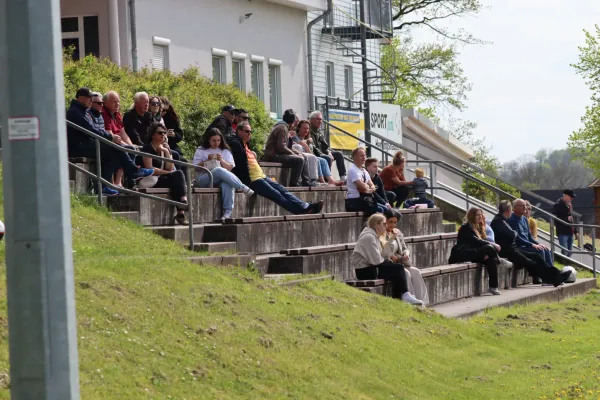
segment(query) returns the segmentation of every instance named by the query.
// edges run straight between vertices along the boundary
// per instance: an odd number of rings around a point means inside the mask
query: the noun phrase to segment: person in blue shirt
[[[507,221],[511,228],[517,232],[516,244],[522,252],[536,253],[542,256],[548,266],[553,267],[553,259],[551,251],[548,247],[538,243],[532,235],[530,231],[528,221],[524,215],[525,213],[526,203],[523,199],[518,199],[513,202],[513,213]]]

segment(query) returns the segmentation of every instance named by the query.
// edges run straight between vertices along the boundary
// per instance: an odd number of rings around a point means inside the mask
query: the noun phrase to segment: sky
[[[590,101],[591,92],[569,64],[578,62],[578,47],[584,44],[584,30],[594,31],[594,24],[600,24],[600,0],[480,0],[488,7],[474,17],[455,19],[445,25],[451,29],[462,28],[476,37],[493,43],[484,46],[474,45],[463,48],[459,57],[463,68],[474,88],[468,95],[467,110],[457,116],[477,123],[476,135],[485,138],[493,153],[503,162],[512,160],[523,154],[533,154],[541,148],[561,149],[566,147],[570,133],[582,126],[580,119]],[[432,39],[428,33],[416,32],[416,39]]]

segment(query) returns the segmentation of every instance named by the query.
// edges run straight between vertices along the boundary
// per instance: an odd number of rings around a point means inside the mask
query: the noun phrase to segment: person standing
[[[573,218],[571,213],[573,200],[576,196],[572,190],[567,189],[563,191],[563,196],[557,200],[553,207],[553,214],[562,221],[572,224],[573,222]],[[570,226],[555,220],[556,233],[560,246],[568,250],[561,249],[561,254],[571,257],[572,253],[574,233],[573,228]]]

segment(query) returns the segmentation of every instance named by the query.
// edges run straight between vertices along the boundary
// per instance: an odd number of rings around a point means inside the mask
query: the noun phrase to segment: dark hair
[[[288,109],[287,111],[286,109],[283,115],[283,121],[290,125],[294,123],[296,120],[297,116],[294,110],[292,109]]]
[[[365,167],[369,165],[374,162],[377,163],[378,163],[378,159],[373,157],[369,158],[367,158],[365,163]]]
[[[223,150],[228,149],[226,150],[230,150],[230,149],[226,142],[224,137],[220,131],[216,128],[209,128],[203,137],[203,141],[201,145],[202,149],[210,149],[210,139],[215,136],[219,136],[221,138],[221,142],[219,148]]]
[[[158,99],[158,100],[162,105],[162,101],[160,97],[156,95],[152,95],[154,96],[149,96],[149,103],[152,103],[153,98],[154,99]]]
[[[168,99],[167,97],[161,96],[159,99],[163,105],[167,105],[169,107],[165,115],[165,116],[169,116],[172,120],[179,122],[179,118],[173,107],[171,103]]]
[[[399,151],[394,155],[392,163],[395,166],[401,165],[405,160],[404,156],[403,156],[402,152]]]
[[[399,221],[402,217],[402,213],[401,215],[397,210],[391,209],[386,209],[384,212],[386,219],[396,217]]]
[[[499,203],[499,207],[498,210],[500,214],[503,214],[509,210],[512,209],[512,203],[508,200],[503,200]]]
[[[158,128],[161,127],[166,131],[167,130],[166,126],[162,123],[158,122],[153,122],[149,127],[147,133],[146,143],[150,143],[152,139],[153,136]]]
[[[234,113],[235,115],[239,115],[244,113],[248,114],[248,110],[247,112],[245,109],[239,108],[241,109],[237,109]]]
[[[310,122],[307,120],[300,120],[297,125],[296,128],[296,132],[299,133],[301,128],[303,124],[308,124],[310,128]],[[310,130],[309,133],[310,135]]]

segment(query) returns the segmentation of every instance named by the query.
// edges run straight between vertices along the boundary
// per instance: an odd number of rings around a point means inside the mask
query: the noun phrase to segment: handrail
[[[70,121],[66,121],[67,125],[94,139],[95,143],[96,157],[96,174],[70,163],[75,169],[96,180],[97,186],[97,195],[99,204],[102,205],[102,186],[103,184],[117,191],[140,197],[148,198],[166,203],[184,209],[188,209],[189,248],[193,251],[195,241],[194,237],[193,220],[194,216],[192,203],[193,199],[192,178],[192,171],[203,170],[209,174],[209,188],[213,187],[213,179],[212,172],[205,167],[192,164],[126,148],[100,136]],[[184,203],[123,188],[116,186],[102,178],[101,173],[101,154],[100,143],[107,145],[120,151],[175,164],[183,167],[187,167],[187,186],[186,184],[188,203]]]

